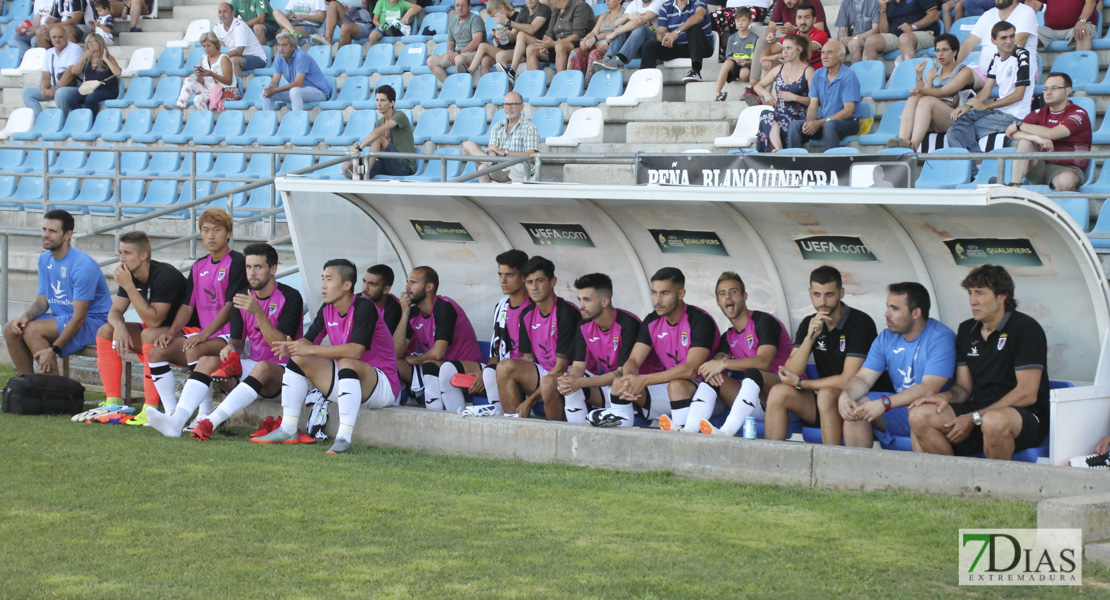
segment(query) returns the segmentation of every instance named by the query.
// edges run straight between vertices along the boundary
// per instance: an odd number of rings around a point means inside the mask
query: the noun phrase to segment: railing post
[[[48,210],[48,205],[49,171],[49,151],[44,148],[42,152],[43,162],[43,191],[42,210],[44,215]]]
[[[9,319],[9,306],[8,302],[9,294],[9,268],[8,264],[9,252],[9,237],[7,233],[0,233],[0,322],[7,323]]]

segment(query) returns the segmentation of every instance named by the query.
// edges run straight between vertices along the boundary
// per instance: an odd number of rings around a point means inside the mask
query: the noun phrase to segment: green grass
[[[1073,598],[1078,590],[1050,588],[961,588],[956,585],[958,528],[1036,527],[1035,505],[1013,501],[949,498],[897,493],[858,493],[688,480],[662,472],[636,474],[552,465],[460,458],[362,446],[351,456],[329,457],[321,446],[268,447],[248,443],[244,430],[215,435],[210,443],[164,438],[147,428],[75,424],[63,417],[0,417],[0,482],[0,598],[555,598],[930,597]],[[1106,597],[1110,591],[1110,570],[1087,564],[1078,597]]]

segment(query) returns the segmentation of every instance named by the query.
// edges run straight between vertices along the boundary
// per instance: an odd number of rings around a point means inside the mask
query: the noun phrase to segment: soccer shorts
[[[392,389],[392,385],[385,373],[376,367],[374,367],[377,375],[377,382],[374,389],[368,397],[362,401],[361,406],[371,408],[382,408],[396,404],[398,399],[396,394]],[[330,391],[326,398],[330,401],[336,401],[338,396],[337,390],[339,381],[337,362],[333,361],[333,379]]]
[[[71,355],[85,347],[96,343],[96,334],[100,327],[107,323],[106,318],[100,319],[90,315],[86,315],[85,322],[70,341],[63,347],[60,357],[65,357]],[[61,333],[64,328],[72,319],[72,315],[65,315],[49,313],[40,316],[33,320],[53,319],[56,325],[56,335]]]

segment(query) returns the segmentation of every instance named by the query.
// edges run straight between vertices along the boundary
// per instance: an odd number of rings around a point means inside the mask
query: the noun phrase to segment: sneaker
[[[403,36],[407,36],[411,35],[412,31],[412,24],[405,24],[401,23],[398,27],[402,35]]]
[[[506,74],[508,78],[510,88],[514,87],[517,76],[514,69],[510,66],[500,65],[502,64],[495,64],[498,70]]]
[[[152,405],[145,405],[144,403],[143,409],[136,415],[126,422],[127,425],[144,426],[149,426],[147,409]]]
[[[325,453],[331,455],[345,454],[351,452],[352,448],[350,441],[340,438],[335,441],[333,446]]]
[[[699,429],[702,434],[711,435],[724,435],[724,433],[716,427],[711,424],[708,420],[702,419],[699,424]]]
[[[202,419],[191,429],[190,433],[191,437],[200,441],[208,441],[213,433],[214,428],[211,422],[207,419]]]
[[[497,406],[490,404],[485,405],[469,406],[458,409],[458,414],[465,418],[470,417],[502,416],[499,411]]]
[[[312,34],[310,37],[310,42],[314,45],[321,46],[330,45],[328,41],[325,37],[320,34]]]
[[[1101,454],[1095,454],[1084,456],[1076,457],[1070,460],[1070,465],[1074,467],[1100,469],[1110,469],[1110,453],[1105,453]]]
[[[587,415],[587,421],[592,425],[596,427],[608,428],[613,427],[621,427],[626,418],[611,412],[606,409],[594,409]]]
[[[263,436],[251,438],[251,442],[263,444],[296,444],[300,443],[300,431],[291,434],[287,433],[280,427]]]
[[[304,433],[300,430],[298,430],[299,442],[297,443],[304,444],[312,444],[317,441],[315,437],[308,435]]]
[[[701,74],[691,68],[683,78],[682,81],[684,83],[701,82],[702,80]]]
[[[272,416],[268,416],[260,422],[257,430],[249,435],[251,438],[264,436],[272,431],[277,427],[280,420],[280,416],[276,419]]]
[[[681,431],[682,428],[677,426],[676,425],[669,416],[664,414],[659,417],[658,421],[660,429],[664,431],[672,432],[676,432]]]
[[[213,371],[211,375],[213,380],[224,380],[237,378],[242,375],[242,368],[240,356],[237,352],[230,352],[226,360],[221,362],[217,370]]]
[[[617,56],[613,56],[611,57],[606,57],[599,61],[595,61],[591,67],[594,72],[601,70],[618,70],[622,69],[624,65]]]
[[[142,29],[138,27],[130,27],[129,32],[134,33],[138,33],[142,32]]]

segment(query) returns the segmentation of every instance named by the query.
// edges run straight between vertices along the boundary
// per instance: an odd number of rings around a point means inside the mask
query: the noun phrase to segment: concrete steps
[[[626,142],[630,144],[636,144],[639,151],[642,144],[680,144],[686,149],[692,148],[691,144],[699,144],[711,143],[715,137],[728,135],[732,130],[734,123],[722,120],[720,121],[689,121],[651,122],[637,121],[628,123]]]

